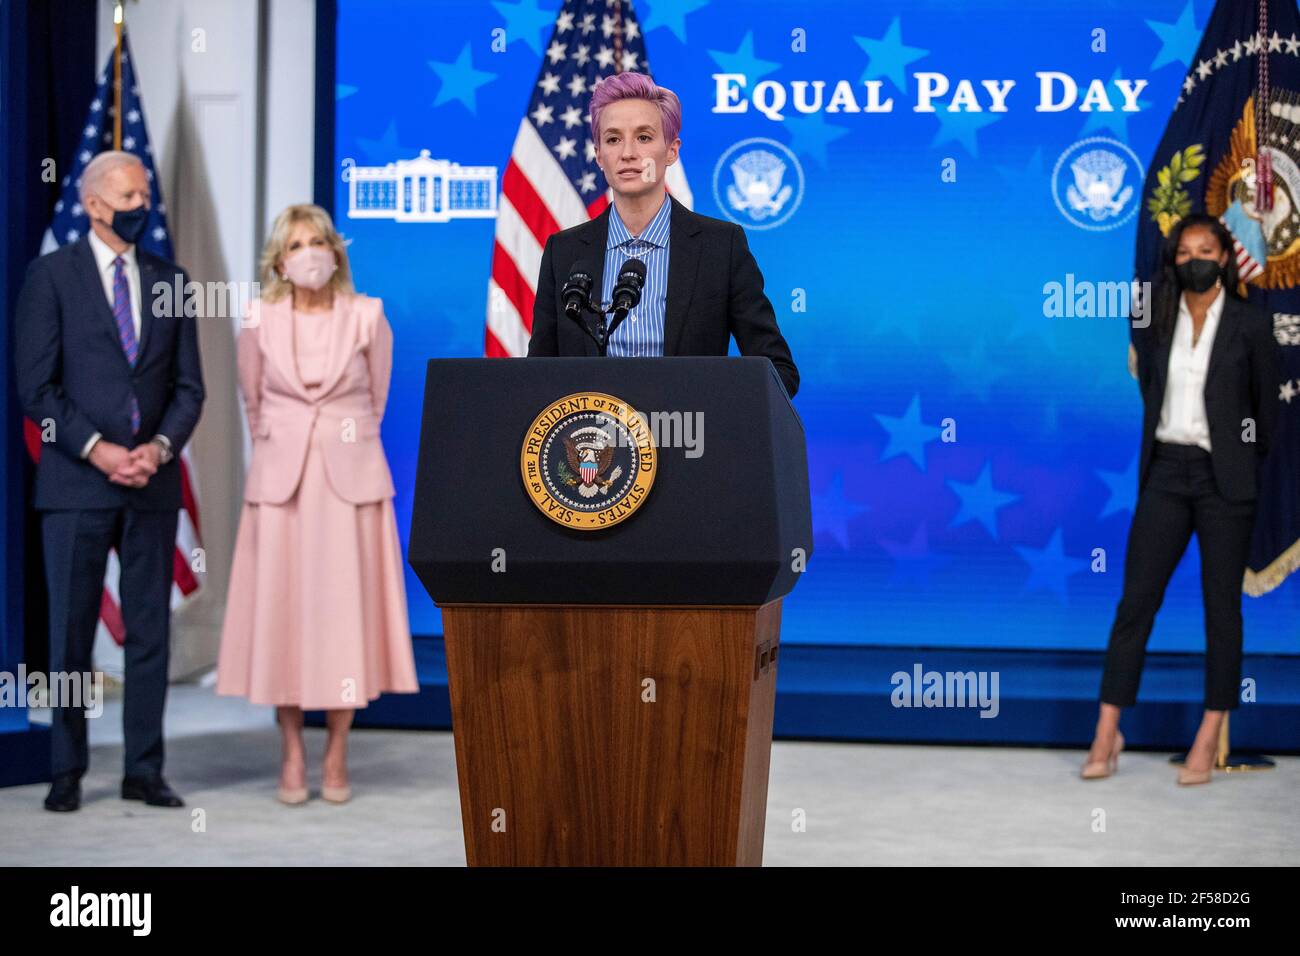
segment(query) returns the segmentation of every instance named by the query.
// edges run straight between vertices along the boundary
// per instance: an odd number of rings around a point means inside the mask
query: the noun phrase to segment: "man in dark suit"
[[[763,287],[763,280],[741,226],[693,213],[667,194],[663,174],[678,158],[681,111],[677,96],[641,73],[624,73],[602,80],[591,99],[590,116],[597,161],[614,193],[613,204],[593,220],[551,235],[542,253],[528,356],[597,356],[596,344],[565,313],[558,292],[575,266],[587,266],[594,274],[592,298],[609,303],[617,273],[628,258],[640,258],[647,267],[641,300],[609,339],[609,356],[726,355],[733,335],[742,354],[768,356],[791,398],[799,386],[798,372]]]
[[[41,429],[42,449],[36,474],[34,506],[41,512],[50,617],[50,660],[53,673],[89,673],[108,551],[116,547],[121,562],[119,590],[126,633],[124,707],[125,768],[121,796],[157,806],[183,806],[163,777],[163,714],[168,673],[170,606],[176,528],[181,499],[178,453],[188,441],[200,415],[204,394],[194,318],[185,316],[184,297],[173,294],[188,281],[183,269],[139,248],[151,191],[143,164],[126,152],[105,152],[86,165],[80,185],[82,203],[91,222],[91,233],[31,263],[18,301],[15,322],[16,381],[24,411]],[[53,714],[53,783],[44,805],[51,811],[72,811],[80,806],[80,779],[88,767],[85,710],[65,703]]]

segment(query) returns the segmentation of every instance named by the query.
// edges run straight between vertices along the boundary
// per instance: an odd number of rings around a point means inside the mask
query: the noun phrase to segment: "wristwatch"
[[[164,435],[159,434],[154,436],[151,441],[159,446],[160,450],[160,464],[166,464],[174,458],[170,440]]]

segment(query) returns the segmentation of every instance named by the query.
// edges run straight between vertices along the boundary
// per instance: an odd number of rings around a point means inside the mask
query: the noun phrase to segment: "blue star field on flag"
[[[113,148],[114,111],[113,102],[113,64],[111,54],[98,82],[81,139],[67,172],[61,179],[61,195],[55,205],[50,230],[54,242],[60,246],[78,240],[90,230],[89,219],[80,201],[79,190],[82,174],[87,164],[99,153]],[[140,247],[169,261],[174,258],[163,204],[128,42],[124,30],[122,41],[121,69],[122,89],[122,150],[136,155],[143,162],[150,185],[150,210]]]

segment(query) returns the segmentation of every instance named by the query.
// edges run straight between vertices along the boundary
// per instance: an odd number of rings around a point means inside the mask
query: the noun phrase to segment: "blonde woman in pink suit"
[[[353,292],[345,247],[326,211],[315,205],[294,205],[278,215],[262,257],[262,297],[250,305],[237,340],[239,379],[253,446],[235,550],[218,666],[217,692],[275,706],[284,744],[278,799],[292,805],[307,801],[306,764],[302,735],[304,709],[327,711],[327,743],[322,768],[322,797],[338,804],[350,798],[346,761],[347,734],[354,711],[385,692],[418,692],[406,607],[402,557],[392,500],[395,491],[379,434],[391,374],[392,332],[378,299]]]

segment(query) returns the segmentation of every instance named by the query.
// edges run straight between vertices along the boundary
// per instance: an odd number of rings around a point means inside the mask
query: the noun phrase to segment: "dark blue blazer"
[[[1257,469],[1269,452],[1276,428],[1280,374],[1280,352],[1273,331],[1272,315],[1267,310],[1228,295],[1225,300],[1209,358],[1203,395],[1210,434],[1212,468],[1220,494],[1229,501],[1245,502],[1257,499]],[[1138,381],[1145,405],[1138,482],[1140,491],[1150,467],[1165,394],[1172,339],[1159,337],[1152,325],[1134,329],[1132,339],[1138,358]],[[1243,440],[1247,419],[1255,423],[1253,440]]]
[[[87,237],[33,260],[16,304],[14,349],[17,387],[23,410],[43,430],[53,422],[53,438],[43,444],[35,482],[35,507],[42,510],[132,507],[141,510],[169,510],[181,507],[180,454],[199,420],[204,393],[194,314],[185,316],[184,297],[175,294],[189,279],[181,267],[135,247],[140,272],[141,328],[137,362],[133,368],[126,358]],[[79,454],[96,430],[104,439],[131,448],[161,433],[170,440],[176,456],[138,490],[115,484]],[[142,421],[137,435],[131,435],[130,398],[135,393]]]
[[[749,248],[745,232],[739,225],[694,213],[670,196],[672,205],[663,352],[665,356],[726,356],[733,336],[742,355],[768,356],[791,398],[798,389],[799,375],[788,345],[779,328],[773,307],[765,294],[763,277]],[[560,293],[573,266],[581,262],[595,265],[594,289],[601,290],[611,206],[594,219],[549,236],[540,263],[528,356],[597,356],[596,346],[564,312]]]

